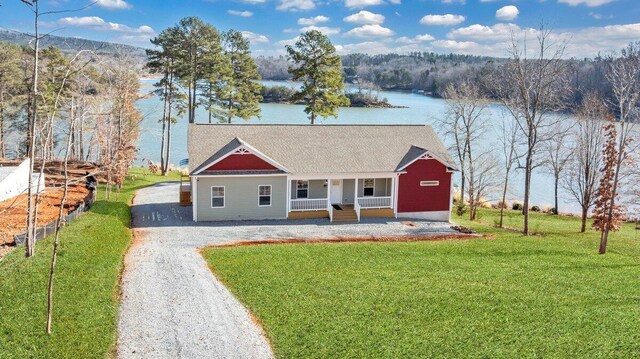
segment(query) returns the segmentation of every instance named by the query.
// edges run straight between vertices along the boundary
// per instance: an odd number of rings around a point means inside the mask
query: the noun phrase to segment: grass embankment
[[[37,242],[35,257],[24,259],[24,247],[16,248],[0,262],[0,358],[103,358],[113,351],[116,339],[119,281],[124,255],[132,240],[130,203],[136,190],[157,182],[178,179],[177,175],[166,177],[155,175],[142,175],[143,169],[134,169],[131,173],[136,179],[130,177],[119,194],[113,193],[110,200],[105,200],[103,190],[99,191],[98,200],[89,211],[62,230],[54,288],[54,306],[53,333],[49,337],[45,333],[48,274],[52,249],[52,238]]]
[[[578,234],[579,220],[575,218],[532,214],[532,228],[544,236],[529,237],[456,218],[459,222],[493,238],[459,241],[387,243],[356,243],[265,245],[205,249],[204,255],[214,272],[258,318],[279,357],[598,357],[638,357],[640,352],[640,241],[634,240],[633,226],[629,225],[611,237],[608,254],[597,255],[597,233]],[[497,217],[497,210],[481,210],[481,222],[493,224]],[[506,223],[512,227],[521,226],[522,216],[510,210]]]

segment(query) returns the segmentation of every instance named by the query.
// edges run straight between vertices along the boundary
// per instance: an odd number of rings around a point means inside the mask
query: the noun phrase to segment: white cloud
[[[514,20],[518,17],[519,13],[519,11],[517,7],[512,5],[508,5],[501,8],[496,11],[496,18],[500,20],[510,21]]]
[[[559,30],[552,32],[548,40],[548,44],[560,44],[564,42],[568,42],[565,53],[565,57],[592,57],[598,54],[623,48],[630,42],[640,38],[640,22],[631,24],[615,25],[577,29]],[[504,24],[500,23],[492,26],[488,26],[477,24],[452,30],[447,35],[448,41],[434,41],[434,45],[438,44],[443,47],[448,46],[452,48],[456,46],[463,47],[466,53],[481,55],[506,56],[512,33],[520,40],[525,37],[534,42],[540,30],[532,28],[521,28],[514,24]],[[471,42],[481,45],[474,48],[471,44]],[[530,46],[531,51],[535,51],[535,46]]]
[[[297,11],[310,10],[314,9],[316,5],[314,0],[280,0],[278,7],[277,5],[277,10],[284,11]]]
[[[517,34],[523,32],[516,24],[506,24],[500,23],[492,26],[486,26],[478,24],[474,24],[466,27],[458,28],[450,31],[447,35],[448,38],[453,39],[467,39],[493,41],[506,41],[510,39],[512,33]]]
[[[261,43],[268,43],[269,41],[268,37],[264,35],[255,33],[248,31],[242,31],[241,33],[244,38],[248,40],[252,43],[254,44]]]
[[[283,47],[286,46],[292,46],[299,40],[299,36],[296,37],[291,39],[281,40],[277,42],[278,45]]]
[[[461,15],[447,14],[442,15],[427,15],[423,17],[420,21],[421,24],[426,25],[442,25],[446,26],[459,24],[465,21],[466,17]]]
[[[614,16],[610,14],[608,15],[592,12],[590,12],[589,15],[590,16],[595,19],[597,20],[608,19],[612,19]]]
[[[424,34],[420,35],[416,35],[415,37],[411,38],[404,36],[397,39],[396,38],[396,42],[404,43],[409,44],[415,44],[427,41],[431,41],[436,39],[431,35],[429,34]]]
[[[363,8],[369,6],[380,5],[384,3],[383,0],[345,0],[345,6],[349,8]]]
[[[328,36],[332,35],[339,34],[341,30],[340,28],[324,27],[311,25],[313,26],[307,26],[300,29],[301,32],[305,32],[315,30],[320,32]]]
[[[382,24],[385,20],[385,16],[378,14],[373,13],[365,10],[363,10],[356,13],[343,18],[344,21],[349,23],[366,24]]]
[[[144,34],[155,34],[155,31],[150,27],[146,25],[139,26],[138,28],[133,28],[123,24],[108,22],[99,17],[93,16],[91,17],[67,17],[59,19],[57,23],[64,26],[87,28],[99,31],[107,31],[120,32]]]
[[[615,1],[617,0],[558,0],[559,3],[563,3],[567,4],[571,6],[585,5],[589,7],[595,7],[610,3]]]
[[[97,0],[96,3],[97,6],[109,9],[128,9],[132,8],[132,5],[123,0]]]
[[[401,0],[389,0],[390,3],[396,5],[397,5],[401,4]]]
[[[437,40],[433,42],[434,46],[451,51],[456,52],[469,53],[470,51],[478,49],[480,46],[478,43],[470,41],[441,40]]]
[[[369,24],[357,27],[345,33],[345,36],[349,36],[363,38],[387,37],[392,36],[396,33],[388,28],[381,26],[377,24]]]
[[[249,11],[242,11],[232,10],[228,10],[227,13],[231,15],[245,17],[251,17],[253,14],[253,12]]]
[[[325,16],[318,16],[307,18],[302,18],[298,19],[297,23],[300,25],[310,26],[311,25],[316,25],[320,23],[327,22],[331,19],[330,18]]]

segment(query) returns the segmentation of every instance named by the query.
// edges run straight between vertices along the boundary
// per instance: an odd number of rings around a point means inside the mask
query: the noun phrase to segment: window
[[[259,205],[260,206],[271,206],[271,194],[272,186],[270,185],[261,185],[258,187]]]
[[[420,186],[426,186],[424,187],[433,186],[439,186],[439,181],[420,181]]]
[[[211,189],[211,207],[214,208],[224,208],[225,206],[225,187],[223,186],[212,186]]]
[[[297,182],[297,187],[296,198],[308,198],[308,193],[309,181],[299,180]]]
[[[370,196],[374,196],[375,180],[373,179],[364,179],[364,185],[363,194],[365,197]]]

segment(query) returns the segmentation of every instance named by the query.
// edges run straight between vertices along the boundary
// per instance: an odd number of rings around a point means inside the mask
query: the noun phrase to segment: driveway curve
[[[201,247],[239,241],[273,239],[300,239],[403,235],[414,236],[460,234],[450,229],[448,223],[417,221],[408,226],[398,221],[372,220],[354,225],[329,224],[327,220],[289,221],[254,221],[193,223],[190,208],[178,206],[178,183],[161,183],[137,191],[132,210],[133,222],[136,238],[125,259],[118,333],[118,358],[272,358],[273,354],[267,341],[249,313],[210,271],[198,251]]]

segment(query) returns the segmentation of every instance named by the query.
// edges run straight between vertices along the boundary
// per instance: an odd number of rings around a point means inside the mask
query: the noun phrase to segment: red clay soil
[[[13,235],[22,233],[26,231],[27,195],[22,193],[22,195],[0,202],[0,246],[14,243]],[[49,189],[41,193],[39,198],[38,219],[38,226],[44,225],[56,220],[62,200],[63,193],[63,189]],[[74,210],[83,202],[90,191],[83,186],[69,186],[67,200],[62,214],[65,215]],[[2,250],[0,250],[0,257],[2,257]]]
[[[323,239],[274,239],[251,241],[241,241],[217,245],[212,245],[207,247],[231,247],[272,244],[298,244],[302,243],[306,244],[323,243],[345,243],[368,242],[405,242],[428,241],[461,240],[478,239],[480,238],[491,239],[490,237],[474,235],[469,235],[462,234],[458,235],[442,235],[408,236],[400,236],[378,237],[373,236],[369,237],[351,237]]]

